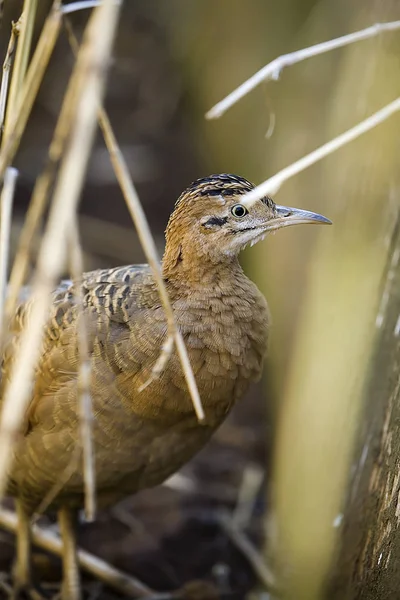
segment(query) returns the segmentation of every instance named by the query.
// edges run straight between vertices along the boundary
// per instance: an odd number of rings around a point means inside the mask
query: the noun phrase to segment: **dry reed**
[[[48,222],[40,249],[33,287],[31,318],[28,325],[21,335],[21,342],[12,371],[10,381],[5,392],[0,430],[0,497],[5,491],[8,471],[12,455],[12,450],[31,392],[35,365],[39,355],[44,326],[47,318],[50,305],[50,293],[55,285],[64,265],[67,235],[75,214],[94,135],[96,123],[96,111],[104,87],[105,69],[110,53],[121,4],[108,0],[93,12],[88,24],[84,41],[78,57],[70,85],[74,87],[73,102],[73,117],[70,123],[70,134],[65,153],[61,162]],[[29,76],[28,72],[24,87]]]

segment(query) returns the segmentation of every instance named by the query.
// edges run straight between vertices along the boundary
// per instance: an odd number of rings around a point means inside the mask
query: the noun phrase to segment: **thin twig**
[[[45,512],[65,486],[77,470],[79,466],[80,458],[82,449],[80,445],[77,444],[74,448],[67,466],[59,475],[54,484],[42,499],[39,505],[35,510],[35,512],[31,522],[33,523]]]
[[[373,37],[383,32],[392,31],[400,29],[400,21],[395,21],[384,23],[378,23],[365,29],[325,42],[314,45],[288,54],[282,55],[266,65],[227,96],[210,109],[205,115],[207,119],[213,119],[221,117],[227,110],[262,82],[269,79],[276,80],[278,79],[283,68],[297,63],[314,56],[363,40]]]
[[[121,593],[130,597],[138,597],[145,598],[154,594],[153,590],[137,579],[125,573],[118,570],[111,565],[99,558],[83,550],[78,550],[78,560],[81,567],[86,571],[98,579]],[[62,554],[62,541],[58,536],[50,531],[36,525],[32,527],[33,542],[38,546],[49,552],[61,556]],[[0,525],[5,529],[14,533],[17,531],[18,525],[17,517],[15,512],[0,507]]]
[[[138,388],[138,391],[141,392],[145,389],[162,374],[170,357],[172,354],[174,343],[174,333],[172,330],[167,336],[165,341],[162,345],[160,354],[152,369],[151,373],[147,380]],[[196,408],[195,402],[193,401],[194,408]]]
[[[7,274],[9,253],[9,249],[11,222],[13,201],[18,172],[15,168],[9,167],[6,171],[4,179],[3,187],[0,199],[0,341],[2,338],[2,332],[3,316],[7,286]]]
[[[17,113],[18,113],[23,88],[27,70],[31,46],[34,25],[37,8],[38,0],[24,0],[23,12],[20,18],[20,28],[9,93],[7,104],[7,108],[4,133],[4,137],[6,138]]]
[[[80,413],[81,439],[83,454],[83,468],[85,492],[85,516],[88,521],[94,521],[96,506],[95,460],[93,442],[93,420],[92,401],[90,392],[91,370],[87,326],[84,313],[82,288],[83,256],[82,249],[79,237],[77,220],[75,218],[69,230],[69,247],[70,273],[74,283],[74,288],[78,307],[77,326],[79,357],[78,392],[78,398]]]
[[[204,411],[191,365],[183,338],[177,326],[169,297],[162,275],[160,262],[154,240],[138,195],[129,172],[127,164],[118,144],[108,116],[104,109],[101,105],[98,110],[98,119],[116,176],[145,254],[157,285],[161,301],[163,305],[167,320],[167,338],[162,347],[159,359],[156,362],[153,372],[149,378],[152,379],[165,368],[166,363],[172,351],[172,345],[169,338],[173,338],[176,345],[177,351],[196,414],[200,423],[205,421]],[[72,50],[76,51],[77,41],[70,23],[66,20],[66,26]],[[150,382],[147,381],[141,389]]]
[[[77,83],[73,79],[78,77],[76,72],[72,75],[70,84],[65,95],[50,147],[47,164],[43,172],[37,179],[22,231],[19,237],[19,244],[12,271],[8,288],[8,294],[6,306],[6,321],[14,313],[20,290],[25,278],[28,266],[32,242],[37,231],[48,202],[49,193],[55,177],[58,164],[64,150],[74,109],[74,99]],[[69,464],[55,484],[48,492],[37,510],[39,514],[45,511],[67,482],[78,466],[79,454],[74,454]],[[90,521],[94,513],[94,505],[90,498],[92,494],[90,492],[88,497],[85,493],[85,500],[90,505],[86,507],[86,517]],[[84,445],[91,445],[91,437],[87,436],[89,440],[85,440]],[[85,484],[93,478],[89,473],[85,479]],[[88,483],[88,489],[94,489],[94,485]]]
[[[94,8],[101,4],[101,0],[84,0],[80,1],[63,5],[62,10],[63,14],[71,14],[78,11],[83,10]]]
[[[260,491],[264,478],[264,470],[257,465],[253,464],[248,464],[244,470],[242,480],[238,492],[238,496],[235,508],[231,520],[234,527],[242,530],[246,528],[250,522],[257,497]]]
[[[54,0],[52,9],[45,23],[25,78],[23,89],[21,93],[19,110],[12,121],[8,130],[8,135],[0,154],[0,182],[4,176],[6,168],[10,166],[16,152],[29,117],[34,102],[56,42],[60,27],[62,14],[59,8],[60,0]]]
[[[44,325],[48,316],[51,301],[50,294],[61,272],[65,258],[67,235],[70,225],[75,214],[94,137],[96,122],[96,111],[103,93],[105,74],[115,32],[121,3],[117,3],[112,0],[104,0],[103,4],[92,13],[86,30],[84,42],[78,57],[75,68],[80,77],[73,78],[76,89],[74,117],[71,125],[69,141],[60,169],[48,222],[39,253],[37,270],[34,280],[31,311],[28,326],[22,331],[16,359],[12,367],[10,382],[5,391],[0,429],[0,498],[4,494],[8,471],[12,456],[13,444],[30,397],[35,366],[39,356]]]
[[[49,149],[47,162],[43,171],[36,181],[21,234],[19,238],[18,247],[10,277],[6,307],[6,320],[14,314],[21,287],[24,283],[29,264],[32,243],[42,221],[43,215],[48,203],[50,192],[57,172],[57,168],[65,148],[66,142],[70,132],[70,125],[74,110],[75,102],[74,102],[77,86],[75,79],[80,75],[74,70],[63,101],[52,140]]]
[[[11,272],[6,303],[5,318],[7,322],[14,313],[18,300],[20,291],[25,279],[31,257],[31,248],[48,202],[48,196],[51,183],[55,174],[55,164],[50,161],[45,170],[36,180],[35,186],[24,223],[18,241],[18,246]]]
[[[20,31],[21,19],[19,19],[16,23],[12,23],[10,38],[3,66],[3,73],[0,91],[0,140],[3,136],[4,120],[8,94],[10,73],[15,50],[16,41]]]
[[[263,583],[268,590],[276,589],[276,582],[273,574],[265,562],[260,554],[245,534],[233,525],[231,518],[227,515],[222,513],[219,517],[219,523],[232,542],[242,553],[246,558],[261,582]]]
[[[129,211],[135,226],[146,257],[152,271],[166,315],[169,335],[173,336],[196,414],[199,422],[205,422],[205,416],[197,386],[183,338],[176,324],[173,311],[162,275],[160,262],[154,240],[139,198],[130,175],[128,167],[118,145],[108,117],[104,110],[100,107],[99,114],[99,121],[115,172]],[[168,356],[167,352],[169,347],[168,337],[162,348],[160,363],[156,364],[158,369],[164,368]]]
[[[2,572],[0,575],[0,587],[1,591],[5,593],[7,598],[13,599],[13,587],[8,583],[7,578],[9,581],[9,577],[7,573]]]
[[[400,110],[400,97],[398,98],[352,128],[321,146],[317,149],[293,163],[265,181],[243,196],[242,203],[248,206],[268,194],[274,194],[279,190],[283,183],[294,176],[327,156],[375,127],[386,120],[396,112]]]

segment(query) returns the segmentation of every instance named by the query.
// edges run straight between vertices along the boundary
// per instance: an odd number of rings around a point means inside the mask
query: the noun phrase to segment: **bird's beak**
[[[330,220],[320,214],[300,209],[276,205],[275,210],[277,216],[269,221],[266,228],[269,231],[293,225],[302,224],[333,224]]]

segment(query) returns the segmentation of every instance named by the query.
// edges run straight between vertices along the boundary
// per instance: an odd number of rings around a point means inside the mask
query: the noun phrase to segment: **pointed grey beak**
[[[299,224],[333,224],[330,220],[320,214],[300,209],[276,205],[275,209],[277,216],[269,222],[267,229],[270,230],[278,229],[284,227]]]

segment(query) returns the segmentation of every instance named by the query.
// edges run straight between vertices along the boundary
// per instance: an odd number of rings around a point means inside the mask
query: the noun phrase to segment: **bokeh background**
[[[385,105],[400,94],[400,33],[387,33],[284,69],[279,81],[262,84],[218,120],[206,121],[203,114],[225,95],[276,56],[385,21],[400,19],[400,5],[394,0],[189,0],[125,0],[106,94],[106,107],[129,166],[161,254],[164,242],[163,232],[176,197],[195,178],[217,172],[236,173],[258,183]],[[257,577],[245,556],[234,546],[218,522],[221,509],[240,518],[246,533],[263,555],[266,531],[265,520],[271,497],[271,465],[279,415],[291,362],[295,339],[314,258],[325,251],[320,243],[335,243],[344,271],[352,249],[348,240],[324,228],[287,228],[243,254],[243,267],[266,295],[273,317],[271,348],[262,384],[252,389],[204,451],[169,485],[145,492],[99,515],[95,524],[82,524],[80,544],[158,589],[173,589],[194,578],[213,580],[228,598],[261,597]],[[289,181],[276,196],[276,202],[320,212],[356,236],[363,221],[363,202],[372,207],[367,225],[372,245],[390,235],[399,207],[399,120],[396,116],[375,131]],[[102,140],[98,134],[81,203],[79,219],[87,269],[144,261],[143,255]],[[41,170],[74,60],[65,35],[61,35],[14,165],[20,170],[11,243],[14,250],[35,179]],[[11,21],[20,17],[21,1],[5,2],[5,13],[0,34],[0,57],[5,55]],[[8,570],[13,552],[12,538],[1,533],[0,569]],[[57,564],[53,559],[37,556],[48,578],[58,578]],[[35,31],[37,37],[51,2],[41,0]],[[87,11],[70,16],[77,34],[83,33]],[[335,289],[325,319],[334,318]]]

